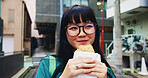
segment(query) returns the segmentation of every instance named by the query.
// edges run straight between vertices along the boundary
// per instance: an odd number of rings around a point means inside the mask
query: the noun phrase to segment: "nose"
[[[80,32],[78,36],[86,36],[86,34],[83,30],[83,27],[81,27],[80,30]]]

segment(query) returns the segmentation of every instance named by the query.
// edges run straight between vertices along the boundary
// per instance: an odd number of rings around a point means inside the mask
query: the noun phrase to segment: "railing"
[[[128,37],[129,38],[127,42],[129,44],[130,48],[131,49],[127,52],[135,52],[137,51],[133,51],[133,49],[135,46],[134,38],[132,37],[136,36],[140,36],[142,38],[138,41],[140,42],[144,45],[142,45],[143,49],[139,52],[144,52],[145,54],[146,50],[146,46],[145,37],[147,35],[141,34],[131,34],[127,35],[122,35],[122,39],[124,37]],[[106,56],[108,56],[110,53],[110,47],[113,45],[114,41],[112,41],[109,45],[108,47],[107,45],[106,52],[107,52]],[[123,48],[123,47],[122,46],[122,48]],[[124,51],[123,50],[123,52],[124,52]]]
[[[3,52],[5,53],[1,52],[3,53],[0,52],[0,56],[3,55],[3,56],[10,55],[18,53],[22,53],[24,51],[15,51],[13,52]]]
[[[112,41],[106,49],[107,53],[107,57],[110,53],[110,51],[109,51],[111,46],[113,45],[114,41]]]
[[[144,52],[146,52],[146,47],[145,36],[147,35],[143,34],[129,34],[127,35],[122,35],[122,39],[123,38],[127,37],[128,39],[127,38],[127,43],[128,43],[130,47],[130,51],[128,52],[133,52],[134,46],[135,48],[135,44],[136,40],[134,43],[134,37],[136,36],[140,38],[137,42],[141,43],[143,48],[141,51],[142,52],[146,53]]]

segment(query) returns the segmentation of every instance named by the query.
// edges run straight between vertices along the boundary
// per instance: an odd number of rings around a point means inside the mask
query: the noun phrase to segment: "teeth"
[[[92,45],[88,44],[90,45],[80,45],[76,51],[77,51],[90,52],[95,53],[95,52]]]

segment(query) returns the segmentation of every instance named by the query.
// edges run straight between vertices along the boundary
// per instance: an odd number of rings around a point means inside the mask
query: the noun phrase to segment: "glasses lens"
[[[79,27],[75,25],[70,25],[67,29],[67,33],[71,36],[76,36],[79,32]]]
[[[93,34],[95,31],[95,27],[93,23],[91,24],[86,24],[84,27],[84,29],[85,33],[89,34]]]
[[[67,31],[68,35],[72,36],[76,36],[80,33],[78,32],[81,32],[79,27],[83,27],[84,29],[83,33],[84,32],[87,34],[93,34],[95,31],[95,25],[93,23],[89,23],[83,26],[71,25],[67,27]]]

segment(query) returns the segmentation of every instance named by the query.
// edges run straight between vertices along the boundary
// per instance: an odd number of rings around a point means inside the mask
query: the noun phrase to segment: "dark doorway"
[[[130,68],[130,60],[129,56],[123,56],[123,64],[124,62],[123,67],[126,68]]]
[[[56,23],[37,23],[37,30],[40,32],[38,33],[43,35],[42,43],[43,45],[41,46],[44,46],[44,49],[54,51],[55,47],[55,33],[56,27]]]

